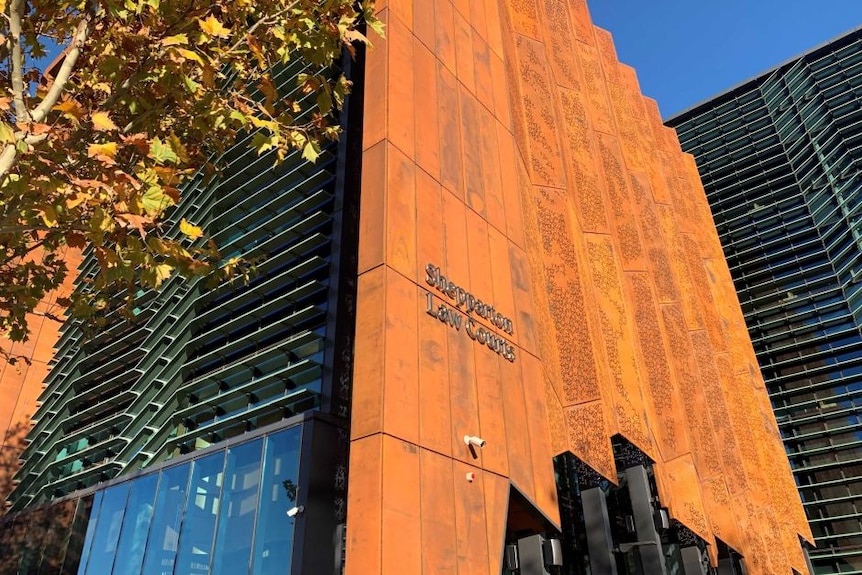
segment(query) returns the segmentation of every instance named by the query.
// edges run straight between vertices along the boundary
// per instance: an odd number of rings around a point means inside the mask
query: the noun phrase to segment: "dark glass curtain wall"
[[[89,496],[34,510],[0,524],[0,575],[238,575],[290,575],[294,520],[286,515],[296,500],[300,457],[302,426],[297,426],[114,485]]]

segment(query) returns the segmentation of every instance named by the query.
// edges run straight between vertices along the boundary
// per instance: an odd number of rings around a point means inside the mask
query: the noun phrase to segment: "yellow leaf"
[[[108,131],[117,130],[118,128],[112,120],[107,112],[96,112],[92,114],[91,119],[95,130],[100,131]]]
[[[43,221],[47,227],[51,228],[57,226],[57,215],[55,209],[49,205],[45,205],[41,213],[41,216]]]
[[[118,145],[115,141],[102,144],[92,144],[88,146],[88,157],[100,157],[98,156],[106,157],[113,160],[118,150]]]
[[[112,89],[110,85],[106,82],[98,82],[93,85],[93,90],[102,92],[110,95],[112,93]]]
[[[84,202],[88,199],[88,195],[81,193],[75,193],[68,196],[65,203],[68,209],[72,209],[76,207]]]
[[[181,55],[187,59],[193,60],[202,66],[206,65],[204,61],[200,55],[193,51],[188,49],[175,47],[174,50]]]
[[[75,101],[71,99],[68,99],[63,101],[56,104],[52,109],[71,116],[78,118],[81,116],[81,108],[79,104]]]
[[[0,121],[0,141],[7,143],[15,143],[15,137],[14,132],[11,126],[5,122]]]
[[[197,239],[203,234],[203,230],[201,228],[190,223],[183,217],[179,225],[180,231],[187,236],[192,239]]]
[[[153,267],[152,270],[153,287],[158,288],[165,280],[169,279],[174,269],[171,265],[165,264],[158,264]]]
[[[179,34],[167,37],[162,40],[161,43],[164,47],[175,45],[183,45],[188,44],[188,36],[185,34]]]
[[[253,125],[257,128],[265,128],[272,132],[276,132],[278,129],[278,124],[274,121],[262,119],[256,116],[249,116],[248,118]]]
[[[73,100],[65,100],[58,103],[52,109],[59,111],[66,113],[71,111],[75,109],[77,105]]]
[[[230,29],[223,26],[221,22],[213,16],[211,15],[205,20],[197,19],[203,33],[211,37],[226,38],[230,36]]]
[[[177,154],[179,161],[186,163],[190,161],[187,150],[185,146],[176,134],[172,133],[168,139],[170,141],[171,147],[175,152]]]

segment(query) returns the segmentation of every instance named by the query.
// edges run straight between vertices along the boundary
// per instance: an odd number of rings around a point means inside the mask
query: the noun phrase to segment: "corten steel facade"
[[[612,436],[621,435],[652,460],[660,500],[672,516],[711,544],[716,536],[744,555],[748,573],[806,573],[798,535],[811,538],[693,159],[681,153],[674,131],[662,125],[655,103],[641,97],[633,70],[617,62],[609,33],[593,27],[584,2],[551,0],[456,1],[389,0],[381,12],[388,38],[368,54],[360,230],[357,335],[351,429],[347,575],[435,572],[500,573],[504,542],[518,527],[511,514],[510,492],[519,491],[554,524],[560,519],[552,456],[567,451],[609,480],[633,479],[612,451]],[[514,321],[512,335],[468,311],[460,287]],[[514,362],[473,339],[467,325],[482,326],[514,345]],[[438,266],[454,286],[442,293],[427,265]],[[464,435],[480,435],[488,444],[473,453],[463,442]]]
[[[313,167],[291,158],[279,169],[239,145],[224,158],[224,178],[215,186],[191,186],[172,218],[203,222],[227,255],[263,256],[253,283],[209,289],[201,282],[171,281],[159,294],[143,294],[134,324],[118,320],[88,344],[73,326],[62,335],[7,517],[0,520],[0,573],[252,573],[357,575],[455,573],[704,575],[715,566],[718,574],[808,573],[800,537],[811,538],[692,158],[681,153],[673,131],[662,125],[655,103],[641,97],[633,69],[617,63],[610,34],[593,27],[583,0],[390,0],[377,5],[388,32],[350,72],[357,86],[342,121],[348,135]],[[286,87],[299,65],[282,73]]]
[[[858,29],[775,68],[667,121],[677,129],[683,149],[695,156],[792,467],[817,546],[811,557],[817,573],[862,573],[862,441],[862,366],[861,297],[859,275],[862,269],[859,222],[862,181],[860,170],[862,134],[862,32]]]

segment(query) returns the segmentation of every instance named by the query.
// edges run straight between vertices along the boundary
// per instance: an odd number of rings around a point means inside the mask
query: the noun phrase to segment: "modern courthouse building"
[[[858,29],[779,66],[669,120],[677,130],[683,149],[695,156],[748,327],[817,547],[811,554],[816,573],[862,573],[862,330],[862,247],[860,229],[862,207],[862,30]]]
[[[695,164],[660,118],[656,103],[641,97],[634,70],[617,62],[611,36],[592,25],[584,0],[387,0],[378,5],[388,33],[348,69],[356,88],[341,119],[346,135],[312,166],[293,157],[277,167],[240,144],[223,158],[224,176],[214,185],[190,185],[171,219],[202,222],[225,254],[260,261],[253,280],[215,287],[173,278],[159,293],[140,294],[134,322],[110,315],[107,329],[89,339],[72,322],[62,330],[0,527],[0,574],[540,575],[806,574],[810,532]],[[835,345],[850,337],[843,307],[811,301],[822,321],[806,333],[842,328]],[[839,411],[850,396],[837,390],[820,401]],[[287,92],[302,67],[296,63],[279,75]],[[787,253],[802,262],[807,244]],[[94,273],[87,253],[80,273]],[[809,293],[793,285],[801,302]]]

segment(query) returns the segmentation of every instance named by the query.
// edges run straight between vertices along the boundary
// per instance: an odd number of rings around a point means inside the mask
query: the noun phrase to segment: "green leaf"
[[[146,213],[153,217],[157,217],[166,209],[174,204],[173,198],[165,192],[161,186],[157,185],[150,185],[141,198],[143,207]]]
[[[157,164],[162,165],[168,163],[176,164],[178,161],[178,157],[168,142],[163,142],[157,137],[152,140],[150,147],[149,157],[154,160]]]
[[[183,80],[186,88],[188,92],[194,94],[198,92],[201,86],[200,84],[191,78],[183,74]]]
[[[323,116],[329,114],[332,109],[332,99],[329,93],[328,86],[324,86],[326,87],[318,92],[317,101],[318,109]]]
[[[108,232],[114,229],[114,220],[100,207],[96,207],[94,210],[90,220],[90,228],[97,232]]]
[[[385,26],[383,22],[378,19],[374,16],[372,11],[368,10],[365,16],[367,26],[373,30],[376,34],[382,38],[385,38]]]
[[[258,132],[252,137],[252,146],[257,152],[260,155],[269,150],[277,147],[279,140],[278,134],[272,134],[268,135]]]

